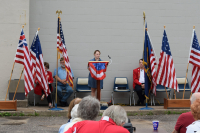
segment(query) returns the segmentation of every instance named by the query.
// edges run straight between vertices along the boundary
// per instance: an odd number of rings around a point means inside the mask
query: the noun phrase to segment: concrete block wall
[[[29,44],[29,0],[14,0],[16,1],[10,0],[1,0],[0,3],[0,30],[1,28],[0,37],[0,57],[1,55],[0,62],[1,62],[0,69],[0,96],[0,100],[5,100],[8,85],[8,81],[10,78],[10,76],[17,48],[20,36],[22,25],[24,25],[24,31],[26,38],[26,39]],[[23,65],[15,64],[12,79],[19,79],[21,72],[23,68]]]
[[[129,86],[132,90],[133,75],[132,74],[133,69],[138,67],[138,60],[142,57],[143,47],[143,11],[146,11],[146,19],[148,23],[148,28],[158,61],[160,54],[164,25],[166,25],[166,30],[174,61],[177,77],[184,77],[186,71],[193,25],[196,25],[197,36],[200,28],[200,19],[198,15],[199,10],[198,6],[200,2],[196,1],[190,1],[184,0],[180,1],[168,0],[169,1],[159,0],[150,1],[144,0],[75,0],[61,0],[57,1],[53,0],[39,0],[35,1],[30,1],[30,44],[38,27],[41,28],[39,35],[42,46],[44,56],[44,60],[50,63],[50,72],[54,70],[56,66],[56,37],[57,19],[56,10],[62,10],[61,19],[70,61],[75,77],[75,83],[77,77],[88,77],[87,61],[92,58],[94,50],[98,49],[102,52],[101,57],[104,60],[108,60],[108,55],[112,56],[113,64],[107,68],[107,76],[104,82],[104,88],[102,91],[102,100],[110,101],[111,94],[113,87],[114,77],[128,77],[129,82]],[[128,103],[128,93],[115,93],[115,103]],[[158,93],[156,98],[161,102],[163,102],[163,97],[167,97],[165,93]],[[188,77],[190,81],[192,67],[190,64],[189,69]],[[182,93],[178,94],[178,98],[182,98]],[[186,98],[190,95],[186,93]],[[79,94],[81,98],[83,95]]]
[[[113,64],[107,68],[107,76],[104,82],[104,88],[102,91],[102,100],[109,101],[112,93],[114,77],[128,77],[129,82],[129,86],[132,90],[132,70],[138,67],[138,60],[142,57],[143,47],[143,11],[146,11],[146,19],[148,23],[148,28],[158,61],[160,52],[163,33],[163,26],[166,25],[166,30],[172,54],[174,60],[177,77],[184,77],[186,71],[193,26],[195,24],[197,36],[199,35],[200,23],[198,15],[200,10],[198,6],[200,3],[199,1],[190,1],[184,0],[178,1],[170,0],[166,1],[162,0],[155,0],[151,1],[145,0],[56,0],[34,0],[30,1],[29,26],[29,44],[31,44],[36,31],[39,26],[41,28],[39,35],[43,51],[44,61],[50,62],[50,71],[53,72],[56,66],[56,37],[57,19],[56,10],[62,10],[61,19],[70,61],[75,77],[75,83],[77,77],[88,77],[87,63],[93,56],[94,50],[98,49],[102,52],[101,57],[104,60],[108,60],[108,55],[112,56]],[[128,103],[128,93],[115,93],[115,103]],[[163,97],[167,97],[165,93],[158,93],[156,98],[161,102],[163,102]],[[2,81],[3,85],[6,86],[6,81],[9,79],[10,69]],[[192,66],[190,64],[189,69],[188,78],[190,83]],[[13,49],[12,55],[9,59],[13,59],[15,49]],[[16,40],[12,40],[15,45],[18,40],[18,33]],[[12,61],[9,60],[8,66],[11,68]],[[178,99],[182,97],[181,92],[178,97]],[[2,26],[4,22],[0,22]],[[6,66],[2,66],[3,70]],[[186,97],[190,97],[188,93]],[[3,90],[3,95],[6,93]],[[85,96],[80,94],[80,97]],[[8,38],[6,34],[3,35]],[[14,15],[15,18],[18,15]]]

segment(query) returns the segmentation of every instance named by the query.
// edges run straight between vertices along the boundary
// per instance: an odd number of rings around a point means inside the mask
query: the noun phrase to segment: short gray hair
[[[117,125],[121,125],[123,123],[127,123],[128,121],[127,115],[126,111],[121,107],[122,106],[116,105],[117,106],[113,105],[109,107],[104,111],[104,112],[102,116],[102,117],[107,116],[113,120]]]
[[[196,99],[200,98],[200,92],[195,92],[197,93],[193,93],[190,99],[191,104],[193,104],[193,103]]]
[[[85,120],[93,120],[98,116],[100,109],[100,104],[99,100],[98,100],[95,98],[91,96],[87,96],[86,98],[85,96],[79,104],[78,111],[78,117],[79,117]]]

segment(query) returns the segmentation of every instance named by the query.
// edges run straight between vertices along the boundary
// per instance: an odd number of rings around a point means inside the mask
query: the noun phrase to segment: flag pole
[[[56,76],[56,101],[55,108],[57,108],[57,89],[58,75],[58,54],[59,54],[57,49],[57,63]],[[62,14],[62,11],[61,10],[57,10],[56,13],[57,14],[58,12],[59,23],[58,28],[59,26],[59,36],[60,34],[60,14]]]
[[[168,100],[169,98],[167,93],[166,86],[165,88],[166,93]],[[164,30],[166,28],[165,24],[164,26]]]
[[[5,100],[6,101],[9,88],[11,79],[12,77],[14,67],[15,63],[15,61],[14,61],[11,73],[9,82],[6,95]]]
[[[144,48],[145,36],[145,20],[146,16],[145,15],[145,11],[143,11],[144,24],[144,32],[143,45],[143,66],[144,64]]]
[[[185,81],[183,94],[183,98],[181,99],[184,99],[185,91],[186,83],[188,70],[189,64],[188,62],[186,73]]]
[[[18,89],[18,88],[21,78],[22,75],[24,70],[24,66],[23,68],[19,79],[15,92],[15,93],[13,97],[13,101],[14,100],[16,93]]]
[[[15,61],[14,61],[11,73],[8,86],[7,89],[6,98],[5,96],[5,101],[6,101],[9,88],[11,79],[12,77],[13,72],[15,63]],[[24,25],[22,25],[22,30],[24,27]]]

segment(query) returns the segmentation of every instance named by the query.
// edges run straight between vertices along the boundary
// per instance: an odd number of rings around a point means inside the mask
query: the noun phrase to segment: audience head
[[[95,98],[91,96],[87,96],[86,98],[85,96],[79,104],[78,111],[78,117],[79,117],[85,120],[96,120],[94,119],[98,116],[100,109],[100,102]]]
[[[99,59],[100,57],[101,52],[99,50],[95,50],[94,53],[95,59]]]
[[[63,57],[61,57],[60,60],[60,64],[62,68],[65,68],[65,62]]]
[[[47,71],[49,68],[49,63],[48,62],[44,62],[45,71]]]
[[[77,104],[72,108],[71,113],[71,119],[77,118],[77,111],[79,104]]]
[[[144,68],[143,59],[140,59],[139,62],[139,66],[142,70]]]
[[[71,113],[72,109],[75,105],[80,103],[82,99],[80,98],[76,98],[72,100],[69,105],[67,117],[70,119],[72,118]]]
[[[197,93],[193,93],[190,99],[191,104],[193,104],[193,103],[196,99],[200,98],[200,92],[195,92]]]
[[[195,100],[191,106],[191,112],[195,120],[200,120],[200,98],[199,98]]]
[[[107,116],[113,120],[118,126],[123,126],[126,122],[127,124],[128,120],[126,112],[121,106],[117,105],[113,105],[109,107],[104,111],[104,112],[102,116],[102,117]]]

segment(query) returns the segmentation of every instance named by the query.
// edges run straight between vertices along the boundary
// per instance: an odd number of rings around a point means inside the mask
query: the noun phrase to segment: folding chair
[[[114,104],[114,92],[126,92],[131,92],[128,85],[128,81],[127,77],[115,77],[114,82],[113,91],[111,95],[112,101],[113,106]],[[131,105],[131,95],[133,94],[130,93],[130,98],[129,96],[130,103],[130,107]],[[135,101],[134,102],[135,104]]]
[[[74,98],[76,98],[76,93],[79,92],[91,92],[91,88],[88,87],[88,77],[78,77],[76,83],[76,89],[74,93]]]

